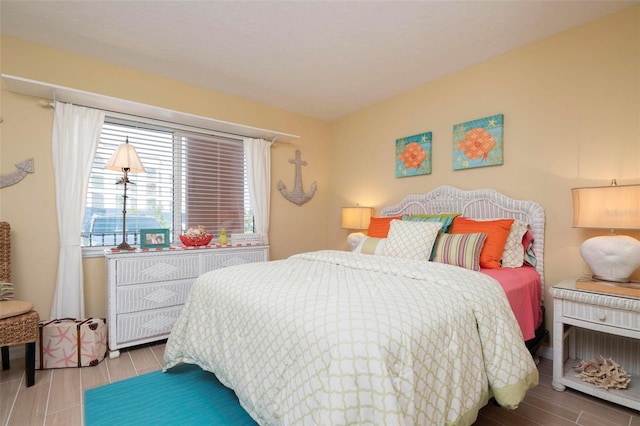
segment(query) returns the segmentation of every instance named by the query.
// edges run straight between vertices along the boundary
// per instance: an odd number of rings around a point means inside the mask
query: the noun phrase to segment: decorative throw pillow
[[[416,214],[414,215],[403,215],[402,221],[403,220],[418,222],[441,222],[442,224],[441,233],[447,233],[455,217],[460,216],[460,214]],[[434,252],[433,249],[429,260],[433,261]]]
[[[441,233],[447,233],[455,217],[460,216],[460,214],[446,214],[421,214],[403,215],[402,220],[418,222],[441,222],[442,224]]]
[[[398,220],[402,219],[402,216],[394,216],[392,217],[371,217],[369,226],[367,236],[371,237],[380,238],[386,238],[389,231],[390,225],[391,220]]]
[[[381,255],[385,245],[387,239],[381,238],[376,238],[366,237],[361,240],[357,246],[352,252],[355,253]]]
[[[445,234],[441,233],[437,239],[434,248],[434,254],[433,258],[434,262],[444,263],[477,271],[481,270],[479,261],[481,252],[487,236],[488,235],[483,233],[461,234]]]
[[[515,220],[512,225],[504,247],[504,249],[501,260],[501,267],[514,268],[523,266],[524,256],[523,238],[528,229],[528,223],[519,220]]]
[[[397,257],[428,261],[436,238],[441,227],[441,223],[437,222],[416,222],[397,220],[393,220],[390,224],[390,228],[382,254],[386,256]]]
[[[500,269],[500,262],[506,241],[510,231],[514,219],[504,219],[485,221],[478,221],[462,217],[456,217],[453,222],[451,230],[451,234],[483,233],[488,234],[480,256],[480,265],[482,268],[495,269]]]

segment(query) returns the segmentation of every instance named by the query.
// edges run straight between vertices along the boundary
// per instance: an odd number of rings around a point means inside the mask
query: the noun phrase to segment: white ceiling
[[[640,1],[539,1],[512,0],[498,1],[109,1],[58,1],[0,0],[1,30],[2,34],[197,85],[287,110],[326,120],[334,119],[498,55],[636,4]]]

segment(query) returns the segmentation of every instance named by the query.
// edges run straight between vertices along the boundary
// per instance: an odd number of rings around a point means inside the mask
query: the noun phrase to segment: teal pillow
[[[402,220],[417,222],[442,222],[441,233],[447,233],[455,217],[460,216],[460,214],[414,214],[412,215],[403,215]]]

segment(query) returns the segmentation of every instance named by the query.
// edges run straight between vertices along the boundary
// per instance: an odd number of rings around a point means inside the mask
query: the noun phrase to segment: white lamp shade
[[[129,173],[141,173],[146,171],[140,160],[133,146],[129,144],[127,138],[127,141],[119,146],[117,150],[113,154],[105,166],[108,169],[118,171],[122,171],[127,168]]]
[[[620,229],[640,229],[640,185],[622,185],[620,186],[592,187],[572,189],[573,207],[573,226],[587,228]]]
[[[347,229],[361,230],[369,228],[369,223],[371,218],[373,209],[370,207],[362,207],[359,206],[355,207],[342,207],[342,228]]]

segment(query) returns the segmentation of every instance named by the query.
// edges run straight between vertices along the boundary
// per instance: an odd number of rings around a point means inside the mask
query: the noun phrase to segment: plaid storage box
[[[36,351],[36,368],[41,369],[94,366],[105,358],[107,351],[107,324],[104,318],[91,318],[79,320],[70,318],[65,319],[45,320],[39,322],[39,338]]]

